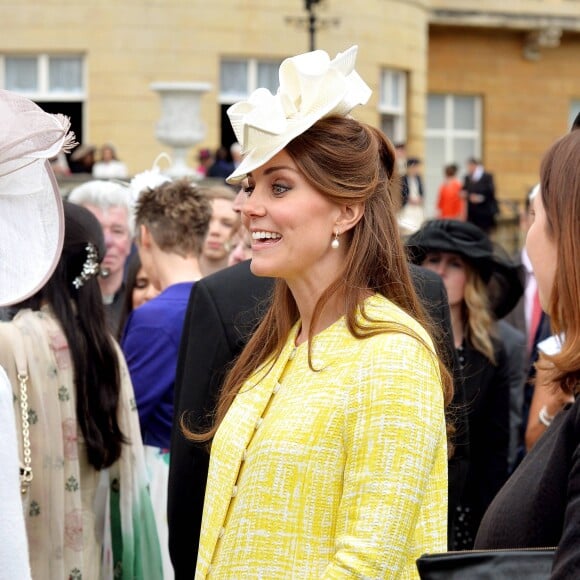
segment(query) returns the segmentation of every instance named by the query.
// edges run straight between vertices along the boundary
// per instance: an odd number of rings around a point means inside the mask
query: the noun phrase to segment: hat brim
[[[294,139],[314,124],[315,121],[302,129],[298,130],[291,136],[286,135],[278,140],[280,142],[276,145],[273,145],[266,148],[260,148],[254,149],[246,154],[242,161],[235,171],[226,178],[226,182],[233,185],[241,182],[251,173],[266,163],[281,151]]]
[[[64,219],[61,195],[49,162],[44,159],[37,159],[20,169],[2,177],[2,188],[0,192],[0,205],[2,209],[2,226],[0,233],[0,306],[7,306],[23,301],[38,292],[46,283],[54,271],[61,254],[64,236]]]
[[[436,242],[412,245],[410,242],[413,238],[413,234],[408,239],[407,249],[410,260],[417,265],[422,265],[427,254],[431,252],[446,252],[459,255],[469,263],[473,264],[485,282],[488,282],[496,265],[491,254],[489,255],[476,256],[468,254],[450,240],[437,240]]]
[[[332,101],[325,104],[327,111],[318,110],[316,114],[311,115],[305,118],[293,119],[288,119],[288,129],[281,135],[271,134],[269,140],[259,147],[252,149],[245,153],[241,162],[231,175],[226,178],[226,182],[230,184],[237,184],[247,177],[248,174],[257,169],[269,161],[289,144],[294,139],[301,135],[321,119],[330,114],[336,105],[336,102]]]

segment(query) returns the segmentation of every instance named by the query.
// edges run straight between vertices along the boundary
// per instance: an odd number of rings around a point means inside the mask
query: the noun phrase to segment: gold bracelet
[[[555,416],[549,415],[546,404],[544,405],[539,412],[538,417],[539,422],[545,426],[545,427],[549,427],[551,424]]]

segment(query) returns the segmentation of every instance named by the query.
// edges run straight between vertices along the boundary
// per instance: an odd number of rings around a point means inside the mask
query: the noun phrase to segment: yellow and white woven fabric
[[[442,385],[431,341],[422,327],[383,296],[371,296],[365,303],[366,311],[372,318],[405,326],[422,338],[427,345],[399,329],[360,340],[350,335],[343,317],[313,339],[312,360],[316,373],[309,368],[307,343],[294,347],[298,323],[292,331],[282,353],[268,373],[259,372],[243,386],[214,438],[205,502],[196,578],[247,579],[418,578],[415,561],[422,553],[446,550],[447,506],[447,450]]]

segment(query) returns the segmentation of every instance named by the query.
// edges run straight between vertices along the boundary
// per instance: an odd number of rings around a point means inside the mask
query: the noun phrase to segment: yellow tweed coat
[[[316,372],[309,369],[307,343],[294,347],[298,325],[293,329],[281,354],[269,372],[259,371],[242,388],[214,438],[205,500],[196,578],[246,579],[417,578],[415,559],[423,553],[446,550],[447,500],[447,453],[442,386],[430,339],[421,326],[382,296],[371,296],[365,303],[367,313],[373,318],[405,325],[422,337],[429,347],[399,330],[360,340],[350,335],[343,317],[313,339],[312,360]]]

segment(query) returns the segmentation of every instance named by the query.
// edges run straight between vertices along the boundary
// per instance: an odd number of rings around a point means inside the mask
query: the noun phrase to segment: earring
[[[334,233],[334,238],[331,243],[331,248],[334,249],[338,249],[340,245],[339,239],[338,238],[339,234],[338,230],[335,230]]]

